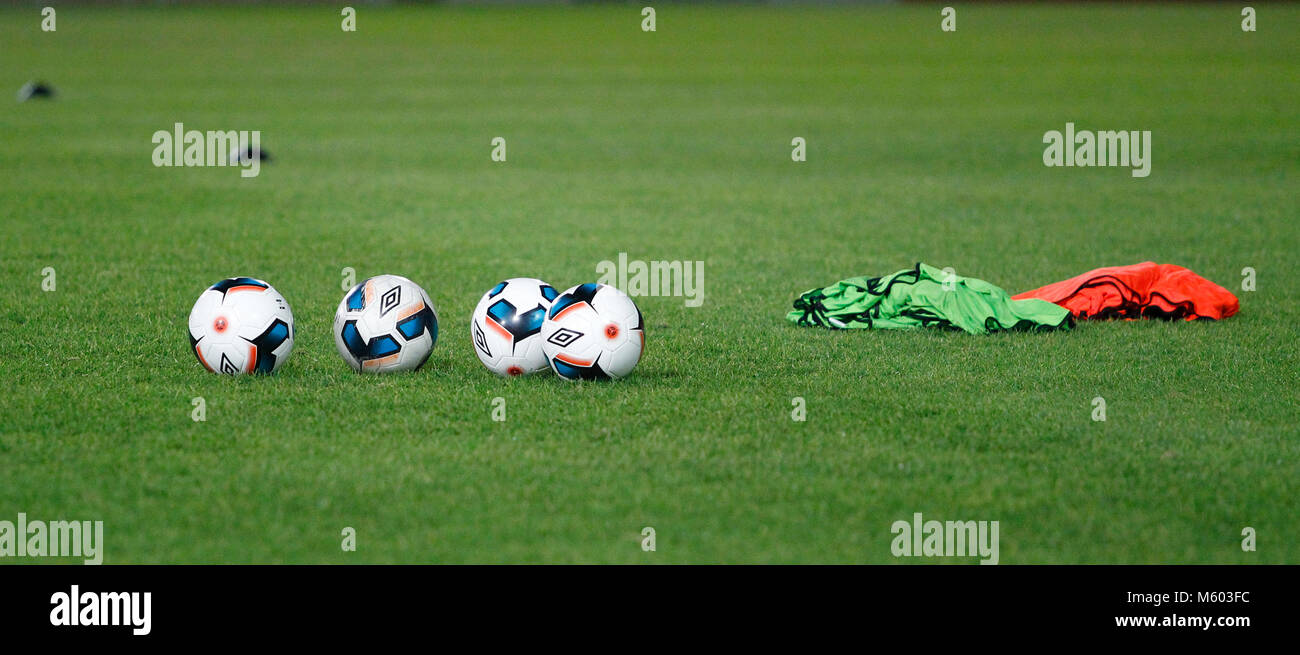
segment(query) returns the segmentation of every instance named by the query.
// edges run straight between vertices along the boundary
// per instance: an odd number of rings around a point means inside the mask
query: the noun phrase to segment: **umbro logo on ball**
[[[384,316],[393,309],[397,307],[400,302],[400,296],[401,286],[395,286],[381,296],[381,306],[380,317]]]
[[[547,341],[558,346],[565,347],[584,335],[582,333],[566,328],[562,328],[550,336]]]

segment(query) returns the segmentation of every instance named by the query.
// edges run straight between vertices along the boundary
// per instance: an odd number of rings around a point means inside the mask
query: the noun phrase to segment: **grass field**
[[[999,520],[1001,563],[1300,563],[1297,343],[1300,339],[1297,108],[1300,104],[1300,7],[1261,5],[1257,33],[1242,33],[1238,6],[961,6],[956,33],[939,32],[939,6],[868,8],[659,7],[657,33],[641,33],[639,4],[609,8],[360,8],[356,33],[341,32],[337,8],[123,10],[59,8],[57,33],[40,32],[40,8],[0,11],[0,71],[11,90],[38,76],[58,88],[54,101],[0,104],[0,519],[103,519],[106,563],[315,562],[894,563],[890,550],[890,523],[921,511],[928,520]],[[1241,314],[1222,323],[1096,323],[1053,334],[838,333],[793,327],[782,319],[797,293],[852,275],[889,273],[922,261],[1021,291],[1099,267],[1149,260],[1182,264],[1240,294]],[[468,317],[479,295],[505,276],[540,276],[560,288],[596,279],[595,264],[623,252],[633,259],[706,261],[704,306],[685,308],[682,298],[641,298],[649,345],[637,372],[619,384],[571,384],[551,376],[501,381],[480,367],[468,338]],[[408,276],[427,287],[442,317],[442,337],[425,370],[391,377],[355,376],[337,355],[329,330],[344,268]],[[185,317],[205,286],[233,274],[266,278],[290,300],[298,325],[294,355],[275,377],[227,379],[204,372],[187,349]],[[178,122],[191,129],[257,129],[275,159],[249,180],[230,168],[154,168],[150,136]],[[1117,168],[1044,168],[1042,135],[1070,121],[1083,129],[1152,130],[1153,167],[1145,180]],[[357,552],[340,551],[342,527],[357,528]],[[507,138],[508,162],[490,161],[494,136]],[[642,527],[657,529],[657,553],[641,552]],[[807,139],[807,162],[791,162],[793,137]],[[807,399],[807,422],[790,420],[794,396]],[[1258,290],[1241,292],[1241,270],[1257,269]],[[1258,552],[1240,548],[1244,526],[1258,531]],[[191,421],[193,397],[206,398],[207,422]],[[1090,420],[1095,396],[1107,399],[1107,421]],[[489,417],[496,396],[507,399],[507,422]],[[41,291],[44,267],[56,269],[57,290]]]

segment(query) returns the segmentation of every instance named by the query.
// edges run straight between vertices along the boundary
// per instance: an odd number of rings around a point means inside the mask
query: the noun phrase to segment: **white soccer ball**
[[[294,323],[291,309],[282,295],[264,281],[246,277],[224,279],[202,293],[193,307],[189,317],[189,335],[191,347],[199,361],[207,369],[217,374],[236,375],[254,373],[271,373],[279,369],[292,351],[294,339]]]
[[[546,282],[531,278],[512,278],[499,283],[485,294],[476,306],[471,319],[471,337],[479,360],[490,370],[502,376],[518,376],[536,372],[548,366],[540,335],[545,316],[558,292]]]
[[[430,355],[438,337],[438,321],[435,307],[425,291],[409,279],[394,275],[379,275],[359,283],[345,294],[337,309],[333,324],[333,333],[340,356],[356,371],[373,373],[415,370],[421,367]]]
[[[553,302],[542,327],[543,350],[550,364],[557,374],[569,380],[619,379],[629,374],[639,361],[644,345],[644,327],[641,313],[631,298],[615,287],[594,283],[588,283],[573,287],[560,294]]]

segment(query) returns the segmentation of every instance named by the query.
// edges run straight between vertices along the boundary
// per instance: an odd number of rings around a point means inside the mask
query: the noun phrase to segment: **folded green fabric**
[[[1045,300],[1012,300],[1006,291],[983,280],[947,274],[942,270],[919,262],[915,268],[876,278],[858,277],[846,279],[827,287],[808,291],[794,301],[794,310],[787,315],[788,320],[800,325],[812,325],[838,329],[908,329],[922,327],[963,330],[972,334],[986,334],[1002,330],[1041,331],[1069,328],[1073,324],[1070,311]]]

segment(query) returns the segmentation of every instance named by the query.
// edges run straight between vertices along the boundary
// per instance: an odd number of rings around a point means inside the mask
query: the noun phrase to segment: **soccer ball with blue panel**
[[[513,377],[537,372],[548,367],[540,335],[545,316],[558,293],[549,283],[533,278],[512,278],[497,284],[481,298],[472,315],[470,331],[475,351],[484,366],[500,375]]]
[[[435,307],[425,290],[407,278],[394,275],[380,275],[362,281],[347,292],[338,306],[333,324],[333,332],[339,354],[356,372],[383,373],[419,369],[428,359],[438,338],[438,321]]]
[[[193,307],[189,317],[189,336],[191,348],[199,362],[209,371],[232,376],[253,373],[273,373],[281,367],[292,351],[294,339],[294,323],[291,309],[282,295],[264,281],[249,277],[235,277],[220,281],[202,293]]]
[[[562,377],[571,380],[620,379],[629,374],[639,361],[644,347],[644,324],[640,311],[630,297],[615,287],[594,283],[588,283],[573,287],[560,294],[552,304],[542,328],[543,350],[554,371]]]

